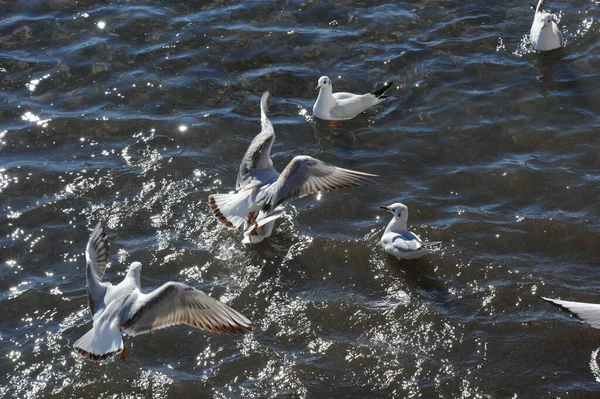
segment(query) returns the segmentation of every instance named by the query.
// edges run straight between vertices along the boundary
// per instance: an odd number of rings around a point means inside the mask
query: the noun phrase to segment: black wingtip
[[[387,97],[382,95],[392,86],[394,82],[388,82],[381,88],[380,89],[373,92],[371,94],[375,95],[378,98],[385,98]]]

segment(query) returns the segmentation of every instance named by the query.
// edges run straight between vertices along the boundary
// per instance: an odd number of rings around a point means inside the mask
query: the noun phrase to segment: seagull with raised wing
[[[388,97],[383,94],[393,85],[393,82],[386,83],[382,88],[371,93],[361,94],[356,94],[344,92],[333,93],[331,78],[323,76],[318,79],[318,84],[315,90],[319,90],[318,96],[313,108],[313,115],[319,119],[328,120],[346,120],[351,119],[369,108],[382,102]]]
[[[554,299],[543,297],[539,297],[542,299],[566,310],[574,314],[585,322],[592,326],[594,328],[600,329],[600,304],[577,302]]]
[[[174,325],[183,324],[217,333],[242,334],[250,332],[253,327],[252,323],[239,312],[199,290],[185,284],[176,282],[168,282],[151,292],[146,294],[141,291],[140,275],[142,266],[140,262],[132,262],[124,279],[116,286],[102,281],[109,258],[109,245],[106,237],[105,228],[102,223],[98,223],[89,238],[86,249],[86,275],[88,294],[88,307],[93,316],[93,327],[74,344],[75,351],[83,357],[99,362],[120,353],[123,361],[126,353],[121,333],[133,336]]]
[[[306,196],[317,192],[359,185],[372,182],[376,175],[336,167],[309,156],[295,156],[281,174],[274,169],[270,154],[275,137],[273,126],[267,115],[268,102],[270,97],[269,92],[265,92],[261,99],[261,131],[252,141],[240,165],[235,192],[227,194],[214,194],[209,196],[209,205],[212,212],[219,222],[229,228],[236,229],[244,225],[244,244],[258,243],[271,235],[274,221],[285,214],[282,205],[286,201]]]
[[[543,11],[545,0],[539,0],[535,13],[530,33],[530,40],[535,51],[548,51],[560,48],[564,45],[562,33],[554,21],[552,14]]]
[[[424,242],[414,233],[408,230],[407,226],[408,212],[408,207],[401,203],[395,203],[388,206],[380,206],[380,208],[392,213],[393,217],[387,226],[385,231],[380,241],[382,245],[387,253],[394,256],[400,260],[405,259],[417,259],[440,248],[441,241],[429,242]]]

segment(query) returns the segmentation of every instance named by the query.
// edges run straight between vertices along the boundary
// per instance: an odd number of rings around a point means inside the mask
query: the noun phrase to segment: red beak
[[[318,85],[317,88],[316,86],[314,90],[316,91],[321,90],[319,89],[323,86]]]
[[[386,210],[386,211],[390,209],[386,206],[380,206],[380,209]]]
[[[544,22],[542,25],[542,28],[540,29],[544,29],[546,25]]]

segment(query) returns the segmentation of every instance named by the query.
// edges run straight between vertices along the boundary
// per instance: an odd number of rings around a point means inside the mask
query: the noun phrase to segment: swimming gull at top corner
[[[563,47],[564,43],[563,37],[561,32],[554,20],[552,14],[543,11],[545,0],[539,0],[534,16],[534,19],[531,27],[530,38],[534,50],[539,51],[549,51]]]

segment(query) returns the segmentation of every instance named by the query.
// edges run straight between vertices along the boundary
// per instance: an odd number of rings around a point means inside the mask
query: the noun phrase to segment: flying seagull
[[[395,203],[388,206],[380,206],[380,208],[392,213],[393,217],[387,226],[385,231],[380,241],[382,245],[387,253],[394,256],[400,260],[405,259],[416,259],[436,250],[441,246],[441,241],[429,242],[425,242],[407,228],[408,211],[408,207],[401,203]]]
[[[132,336],[175,325],[183,324],[217,333],[243,334],[252,331],[253,325],[249,320],[237,311],[217,300],[210,297],[203,292],[185,284],[176,282],[168,282],[146,295],[141,291],[140,276],[142,266],[140,262],[132,262],[124,279],[116,286],[102,281],[109,258],[109,246],[103,223],[98,223],[91,234],[86,247],[86,275],[88,294],[88,307],[93,316],[93,327],[74,344],[75,351],[83,357],[99,362],[120,353],[123,361],[126,353],[121,334],[125,333]]]
[[[258,243],[271,235],[275,220],[284,214],[282,204],[287,201],[323,191],[354,186],[372,182],[376,175],[340,168],[306,155],[295,156],[281,174],[274,169],[270,155],[275,136],[273,126],[267,115],[268,102],[270,95],[268,91],[261,96],[261,131],[252,141],[240,165],[235,192],[227,194],[214,194],[209,196],[209,205],[212,212],[219,222],[229,228],[236,229],[244,225],[244,244]]]
[[[543,8],[545,0],[539,0],[534,16],[534,19],[531,27],[530,38],[534,50],[539,51],[550,51],[562,47],[564,43],[562,33],[554,21],[552,14],[543,12]]]
[[[346,120],[351,119],[371,107],[382,102],[388,97],[383,95],[393,84],[393,82],[386,83],[382,88],[372,93],[360,94],[356,94],[344,92],[332,93],[332,83],[330,78],[326,76],[321,76],[318,81],[318,86],[314,89],[319,91],[318,97],[313,107],[313,115],[319,119],[328,120]]]

